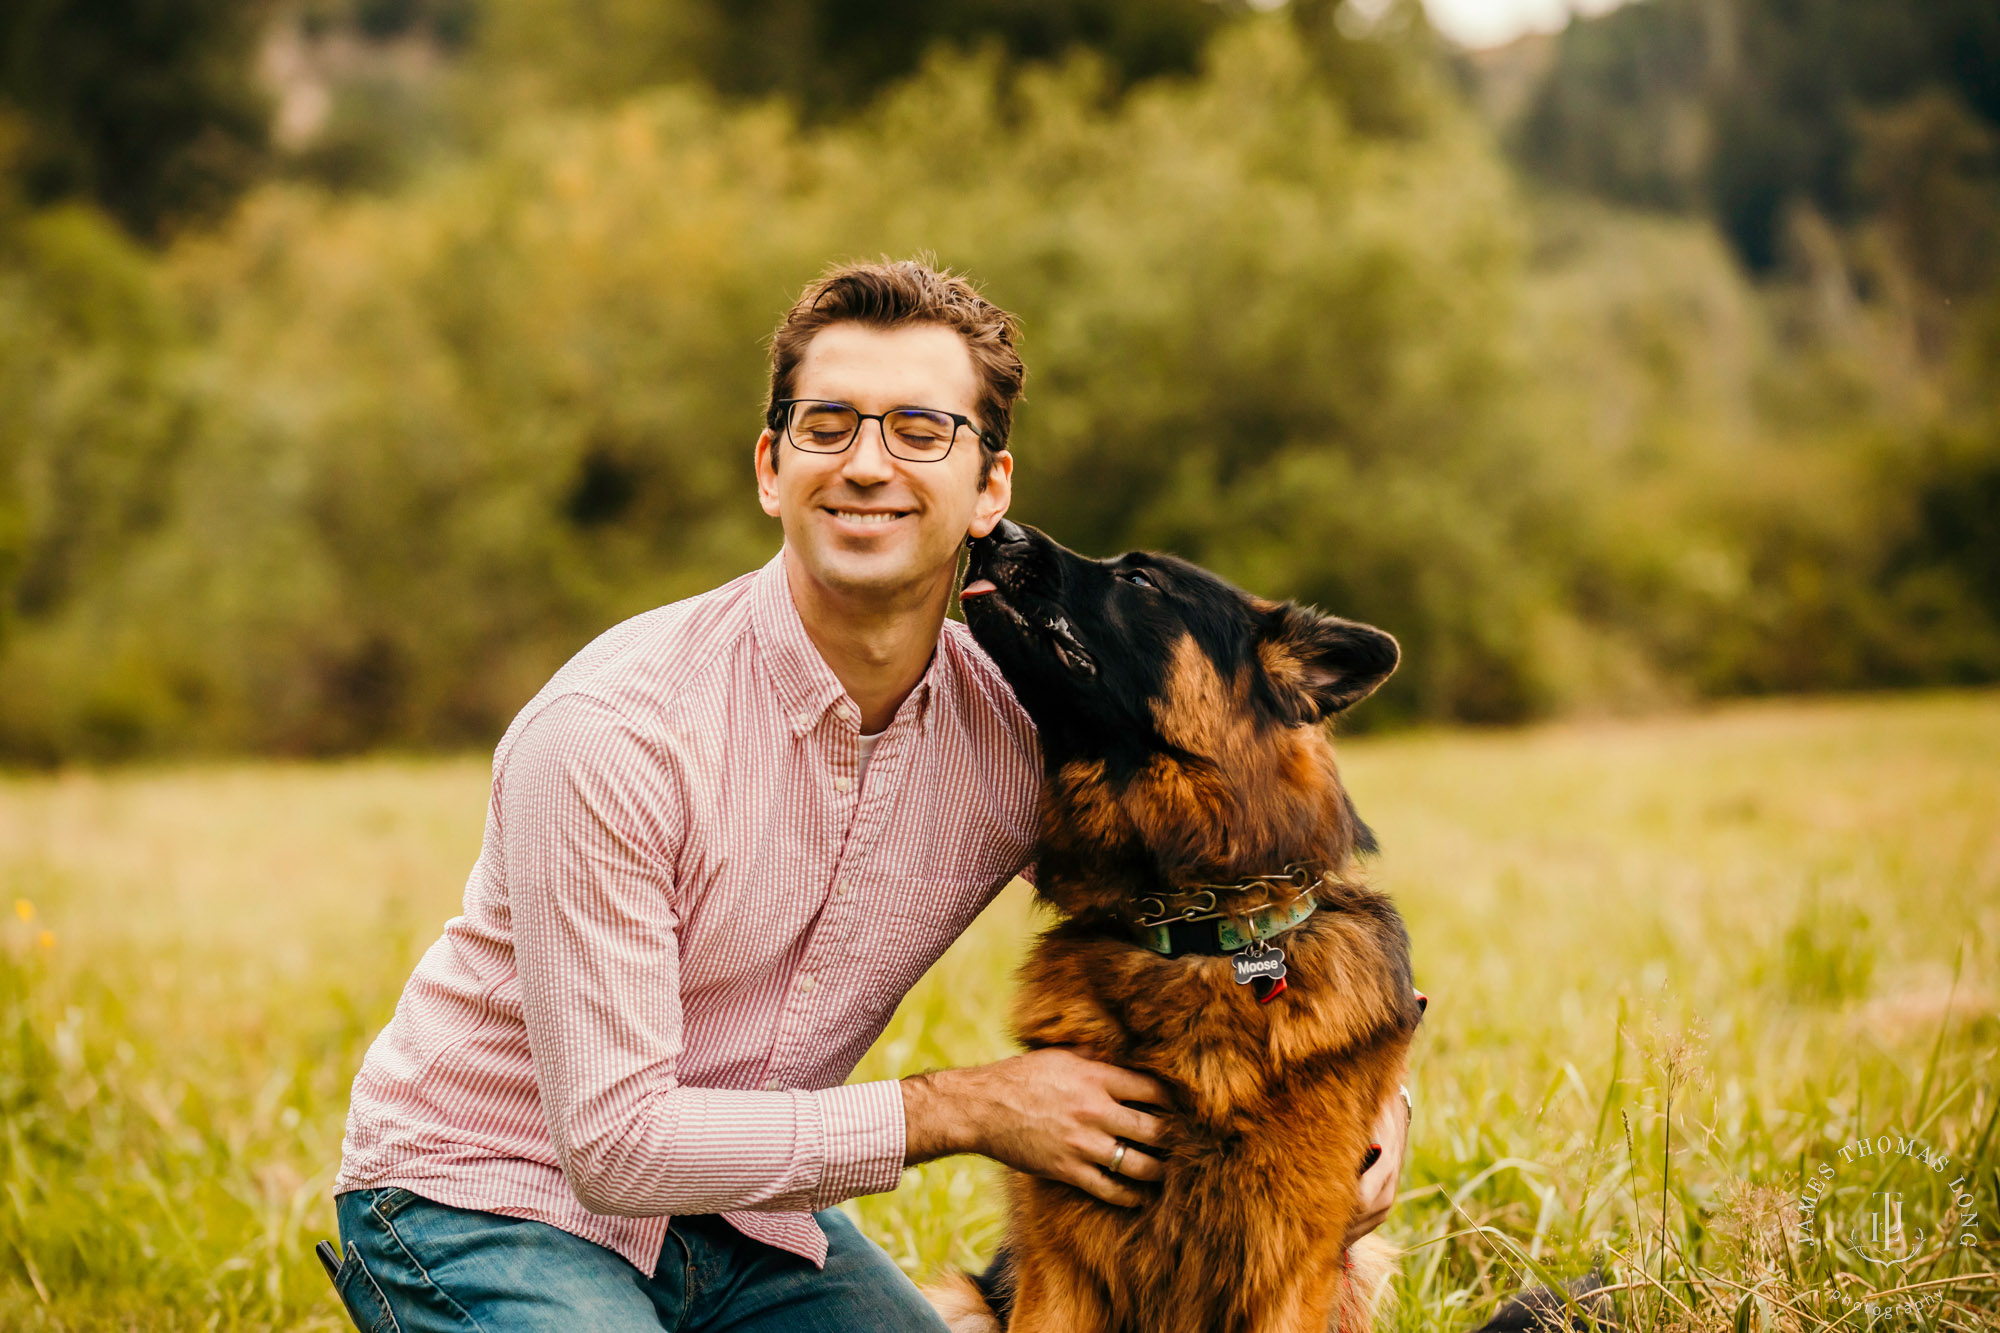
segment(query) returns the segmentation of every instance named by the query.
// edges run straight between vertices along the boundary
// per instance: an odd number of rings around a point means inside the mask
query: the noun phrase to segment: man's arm
[[[1130,1182],[1161,1180],[1165,1164],[1139,1147],[1128,1146],[1114,1175],[1108,1171],[1119,1143],[1156,1146],[1166,1125],[1160,1117],[1125,1104],[1171,1106],[1165,1087],[1143,1074],[1087,1059],[1063,1048],[1050,1048],[986,1066],[936,1071],[904,1079],[901,1086],[907,1121],[907,1161],[911,1164],[968,1151],[997,1159],[1022,1171],[1069,1183],[1107,1202],[1134,1207],[1148,1197]],[[1383,1224],[1395,1202],[1407,1140],[1409,1105],[1400,1087],[1381,1106],[1375,1128],[1380,1154],[1361,1176],[1360,1211],[1349,1227],[1346,1244],[1351,1245]]]
[[[814,1091],[736,1091],[683,1086],[677,1072],[683,1045],[678,922],[672,907],[672,872],[685,831],[683,801],[673,770],[651,740],[605,704],[573,695],[554,702],[522,731],[504,762],[495,790],[523,1012],[538,1084],[559,1165],[579,1200],[594,1213],[636,1216],[760,1209],[804,1210],[895,1187],[904,1159],[904,1115],[897,1084],[885,1081]]]
[[[912,1164],[955,1153],[971,1152],[990,1157],[1022,1171],[1069,1183],[1115,1205],[1135,1206],[1147,1198],[1132,1182],[1160,1180],[1165,1165],[1142,1147],[1157,1144],[1166,1126],[1159,1117],[1124,1103],[1138,1103],[1164,1108],[1172,1104],[1165,1087],[1145,1075],[1089,1059],[1063,1048],[1047,1048],[985,1066],[934,1071],[901,1081],[907,1125],[906,1160]]]

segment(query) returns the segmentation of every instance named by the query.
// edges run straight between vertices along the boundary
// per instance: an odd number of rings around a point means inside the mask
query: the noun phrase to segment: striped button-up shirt
[[[484,841],[458,916],[422,958],[355,1080],[336,1191],[397,1185],[444,1204],[540,1220],[610,1248],[650,1273],[674,1213],[723,1213],[744,1234],[823,1264],[826,1240],[809,1211],[897,1184],[905,1153],[905,1114],[895,1081],[842,1085],[904,994],[1029,858],[1041,767],[1033,726],[962,625],[947,622],[928,670],[876,744],[861,781],[859,711],[805,635],[779,556],[759,572],[621,624],[581,651],[520,713],[497,748]]]

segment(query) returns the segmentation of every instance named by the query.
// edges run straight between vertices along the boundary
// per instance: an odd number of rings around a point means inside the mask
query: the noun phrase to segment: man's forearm
[[[987,1100],[980,1083],[981,1068],[966,1068],[930,1071],[900,1080],[906,1120],[905,1165],[914,1165],[957,1153],[981,1151],[984,1137],[979,1125]]]

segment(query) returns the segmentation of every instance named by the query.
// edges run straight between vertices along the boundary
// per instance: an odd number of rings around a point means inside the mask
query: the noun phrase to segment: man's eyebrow
[[[918,410],[971,417],[973,413],[938,406],[934,403],[910,401],[892,404],[881,409],[884,413],[911,410]],[[801,394],[796,396],[807,401],[829,402],[859,410],[853,398],[821,394]]]

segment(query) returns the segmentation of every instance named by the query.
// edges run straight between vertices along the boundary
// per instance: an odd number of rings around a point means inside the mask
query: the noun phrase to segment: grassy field
[[[1667,719],[1356,741],[1343,748],[1350,785],[1386,848],[1375,872],[1411,920],[1420,983],[1433,1000],[1416,1056],[1414,1150],[1391,1235],[1409,1249],[1395,1295],[1399,1328],[1463,1328],[1526,1275],[1607,1266],[1639,1328],[2000,1327],[1994,1196],[2000,1174],[2000,694],[1760,704]],[[479,836],[487,783],[484,760],[377,760],[325,766],[252,764],[0,779],[0,1328],[343,1328],[308,1246],[333,1228],[329,1197],[350,1078],[413,962],[454,909]],[[908,999],[857,1078],[1001,1056],[1011,969],[1036,920],[1019,889],[1009,892]],[[1001,1229],[992,1168],[960,1158],[908,1173],[900,1191],[856,1204],[863,1222],[909,1267],[979,1260]],[[1816,1205],[1815,1233],[1856,1243],[1886,1190],[1903,1194],[1910,1244],[1894,1268],[1796,1239],[1786,1210],[1804,1191]],[[1949,1159],[1936,1172],[1895,1148],[1898,1137]],[[1911,1287],[1870,1310],[1863,1294]]]

